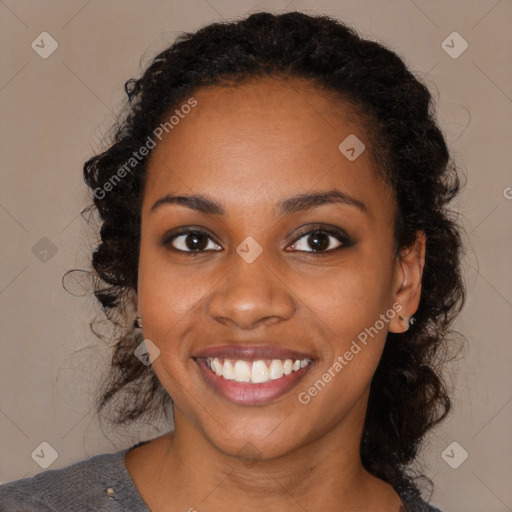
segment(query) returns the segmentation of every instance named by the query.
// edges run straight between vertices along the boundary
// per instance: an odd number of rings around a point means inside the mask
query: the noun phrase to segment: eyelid
[[[186,235],[198,233],[204,235],[212,241],[217,245],[222,246],[206,229],[192,226],[186,226],[188,227],[183,227],[173,230],[172,234],[168,234],[164,235],[163,240],[163,245],[167,247],[170,246],[171,250],[180,253],[190,254],[197,255],[203,254],[211,252],[222,252],[219,250],[208,250],[196,251],[190,250],[186,251],[184,250],[178,249],[172,246],[172,242],[177,238],[181,236]]]
[[[294,245],[301,239],[307,235],[319,232],[325,233],[338,239],[341,245],[333,249],[322,251],[304,251],[302,250],[294,252],[305,253],[309,253],[317,255],[326,255],[331,254],[341,249],[349,247],[353,245],[352,241],[345,231],[340,228],[332,226],[319,224],[306,226],[294,239],[287,247]],[[203,234],[207,236],[212,241],[217,245],[222,246],[206,229],[192,226],[186,227],[178,228],[169,235],[165,235],[163,241],[163,246],[171,246],[171,249],[177,252],[187,254],[198,255],[213,252],[221,252],[221,250],[202,250],[198,251],[177,249],[172,246],[172,241],[180,236],[196,233]]]
[[[295,245],[300,240],[306,236],[316,233],[324,233],[337,239],[340,244],[337,248],[321,251],[296,251],[302,253],[310,253],[318,255],[326,255],[331,254],[342,248],[350,247],[353,243],[349,236],[341,229],[333,226],[331,227],[324,225],[310,225],[297,235],[291,245]]]

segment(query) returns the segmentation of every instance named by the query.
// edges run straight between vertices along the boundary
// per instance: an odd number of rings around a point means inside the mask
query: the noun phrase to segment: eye
[[[213,250],[216,251],[221,250],[220,246],[213,242],[212,238],[203,230],[192,230],[188,229],[180,232],[169,237],[164,241],[164,245],[170,246],[177,251],[195,253],[199,253],[207,251],[209,252]]]
[[[332,253],[345,247],[349,247],[353,244],[344,231],[337,229],[321,227],[317,227],[306,232],[302,233],[290,247],[293,250],[301,252],[309,252],[319,255],[327,253]],[[173,250],[190,254],[191,255],[198,255],[205,252],[217,252],[223,250],[220,246],[214,242],[211,236],[205,231],[201,229],[189,229],[183,229],[165,238],[163,244],[165,246],[170,246]],[[332,245],[338,243],[333,247]]]
[[[336,229],[316,228],[303,233],[290,247],[294,250],[298,250],[299,252],[328,253],[334,252],[344,247],[350,246],[351,242],[347,235],[342,231]],[[338,245],[332,246],[332,244],[336,244],[337,241]]]

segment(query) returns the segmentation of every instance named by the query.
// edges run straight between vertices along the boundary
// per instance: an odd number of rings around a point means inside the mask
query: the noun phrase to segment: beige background
[[[115,451],[168,430],[166,425],[136,425],[122,432],[102,431],[92,408],[93,393],[109,356],[89,330],[88,323],[99,308],[90,298],[69,296],[60,285],[65,270],[88,265],[91,234],[78,212],[89,202],[81,176],[83,161],[100,147],[102,136],[121,104],[124,80],[139,74],[141,65],[170,43],[179,31],[191,31],[215,20],[229,19],[260,10],[286,11],[295,10],[333,15],[353,25],[365,36],[382,42],[396,51],[419,77],[423,77],[439,102],[439,118],[459,165],[468,174],[467,188],[455,207],[463,214],[471,246],[465,261],[469,297],[457,326],[468,340],[463,359],[447,368],[454,373],[455,411],[431,437],[425,451],[425,467],[436,486],[432,502],[447,512],[512,511],[511,461],[512,390],[511,385],[512,276],[510,270],[512,204],[511,137],[512,104],[511,43],[512,4],[509,0],[451,1],[398,0],[390,2],[352,0],[271,2],[213,0],[161,1],[21,1],[6,0],[0,4],[0,38],[4,56],[0,80],[2,185],[0,195],[1,258],[0,291],[2,354],[0,361],[0,482],[7,482],[43,471],[30,455],[43,442],[49,443],[59,455],[49,469],[56,469],[96,454]],[[48,59],[42,59],[30,46],[42,31],[49,32],[60,46]],[[443,39],[456,30],[470,45],[456,60],[440,47]],[[459,468],[453,470],[440,455],[454,440],[470,454]]]

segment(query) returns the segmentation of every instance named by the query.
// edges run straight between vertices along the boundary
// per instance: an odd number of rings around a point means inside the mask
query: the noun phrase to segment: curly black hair
[[[329,16],[290,12],[282,14],[259,12],[240,20],[210,24],[193,33],[184,33],[153,59],[140,78],[125,82],[126,104],[110,135],[109,148],[84,163],[84,180],[93,192],[93,203],[90,207],[101,219],[100,240],[92,256],[94,292],[107,318],[116,325],[111,371],[96,402],[98,413],[114,401],[118,405],[111,421],[116,425],[127,424],[148,414],[165,410],[172,401],[150,366],[143,365],[132,353],[143,338],[139,330],[135,329],[129,311],[130,298],[136,294],[140,235],[141,206],[149,153],[113,184],[112,179],[133,156],[134,150],[145,145],[155,130],[181,102],[202,87],[239,84],[261,77],[288,77],[306,80],[354,108],[369,137],[372,154],[384,179],[393,191],[397,206],[394,233],[395,254],[414,243],[419,230],[426,234],[426,254],[420,303],[415,315],[416,321],[404,334],[388,333],[384,351],[373,379],[360,449],[363,465],[369,472],[389,483],[397,490],[418,488],[411,468],[427,432],[445,418],[451,407],[448,388],[440,373],[444,353],[452,340],[450,326],[465,302],[466,290],[462,275],[463,231],[456,214],[446,206],[459,192],[461,185],[457,167],[450,156],[443,134],[436,123],[432,97],[426,86],[413,76],[399,56],[379,43],[361,38],[352,28]]]

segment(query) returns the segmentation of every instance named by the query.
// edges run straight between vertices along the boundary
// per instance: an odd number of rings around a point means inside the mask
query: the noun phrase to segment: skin
[[[298,401],[298,393],[308,390],[349,348],[353,340],[397,302],[403,307],[399,314],[408,319],[419,306],[426,240],[420,232],[416,243],[395,259],[392,248],[395,207],[391,191],[378,176],[364,128],[347,104],[337,101],[306,81],[265,78],[236,87],[219,86],[195,92],[197,106],[164,137],[151,154],[143,200],[137,305],[144,322],[143,334],[161,350],[152,367],[174,401],[175,430],[127,453],[126,466],[138,490],[152,511],[218,511],[227,509],[250,511],[399,511],[401,500],[391,486],[367,473],[360,462],[359,448],[371,380],[379,361],[388,331],[404,332],[409,324],[395,314],[355,357],[306,405]],[[215,393],[204,381],[192,356],[202,348],[227,344],[273,344],[311,354],[316,361],[306,377],[286,395],[270,403],[254,406],[233,403]],[[335,203],[281,216],[274,210],[277,203],[296,194],[325,191],[336,188],[365,203],[366,213],[351,205]],[[308,241],[307,228],[319,225],[342,228],[354,243],[337,251],[318,256]],[[205,229],[211,237],[203,240],[206,251],[196,257],[164,245],[165,236],[181,225]],[[166,204],[151,211],[152,204],[167,194],[205,194],[224,206],[224,216],[202,213],[178,204]],[[355,161],[349,161],[337,147],[352,132],[367,145]],[[235,250],[249,235],[259,243],[264,252],[249,265]],[[338,239],[326,234],[330,249],[340,246]],[[186,235],[173,242],[185,251]]]

